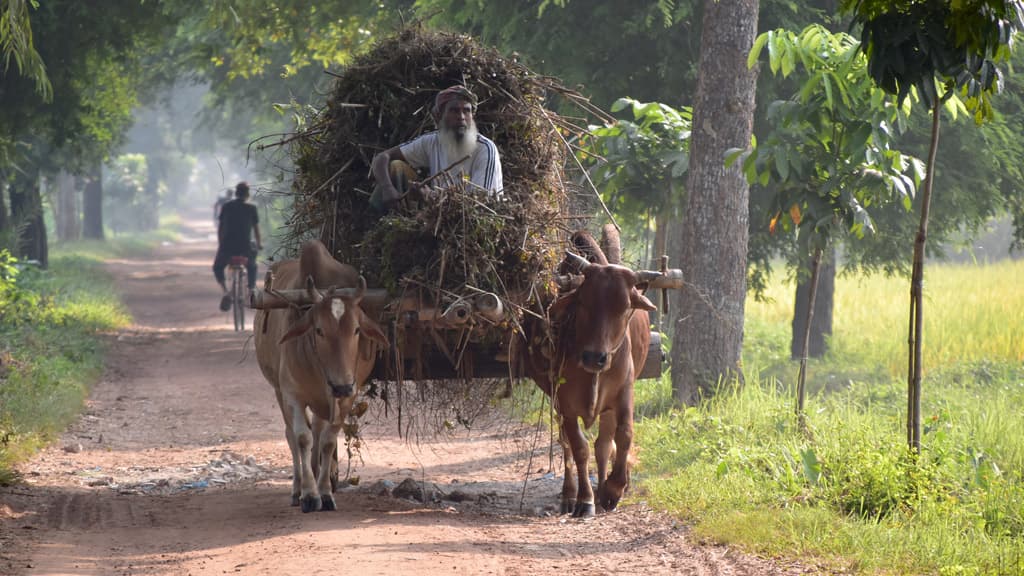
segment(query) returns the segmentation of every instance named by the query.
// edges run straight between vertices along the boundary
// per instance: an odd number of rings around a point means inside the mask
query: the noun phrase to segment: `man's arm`
[[[253,224],[253,229],[254,235],[256,240],[257,250],[262,250],[262,246],[261,235],[259,226],[258,222]]]
[[[492,141],[482,138],[478,139],[479,146],[472,165],[470,179],[476,185],[486,190],[493,196],[500,196],[503,188],[503,179],[500,155],[496,146]]]

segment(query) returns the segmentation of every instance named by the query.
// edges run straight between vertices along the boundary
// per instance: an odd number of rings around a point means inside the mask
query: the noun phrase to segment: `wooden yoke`
[[[324,290],[308,286],[306,288],[278,290],[273,287],[274,279],[272,272],[268,271],[265,279],[263,288],[253,290],[250,297],[250,308],[257,309],[277,309],[297,306],[302,307],[314,304],[314,295],[318,292],[324,294]],[[361,303],[368,308],[381,308],[388,304],[389,299],[386,289],[365,289],[365,282],[361,280],[362,287],[348,288],[329,288],[333,298],[354,297],[362,293]]]

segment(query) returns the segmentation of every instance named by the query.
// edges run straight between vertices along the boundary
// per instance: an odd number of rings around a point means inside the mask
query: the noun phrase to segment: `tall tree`
[[[910,107],[901,110],[866,75],[867,62],[856,39],[842,33],[833,34],[820,25],[811,25],[799,33],[777,30],[758,36],[748,64],[753,65],[764,47],[768,47],[771,73],[792,76],[800,82],[791,98],[770,103],[767,116],[773,129],[761,137],[745,162],[748,178],[768,185],[763,190],[771,193],[770,219],[759,218],[772,233],[779,227],[798,230],[796,256],[799,276],[810,277],[804,295],[798,290],[792,348],[800,362],[797,391],[797,412],[803,419],[804,387],[810,343],[810,330],[816,306],[817,282],[824,255],[844,236],[850,243],[875,231],[871,213],[881,210],[907,210],[924,171],[922,162],[896,150],[894,138]]]
[[[10,183],[9,191],[10,199],[11,219],[19,232],[16,244],[16,254],[25,259],[37,262],[43,268],[48,267],[48,247],[39,187],[39,180],[37,174],[26,173],[18,171]]]
[[[79,240],[81,234],[81,228],[79,196],[76,184],[76,179],[68,170],[61,169],[54,177],[50,187],[52,208],[53,208],[55,226],[58,240],[63,242]]]
[[[920,407],[922,382],[923,296],[923,267],[943,105],[956,93],[961,92],[979,124],[993,115],[991,95],[1002,88],[1001,72],[996,64],[1007,57],[1015,34],[1024,28],[1024,1],[980,0],[957,2],[946,2],[934,0],[905,0],[898,2],[879,0],[844,0],[842,4],[861,26],[862,45],[869,59],[869,72],[879,86],[903,100],[915,88],[932,110],[932,123],[926,179],[920,202],[920,221],[914,242],[909,325],[907,438],[909,446],[916,451],[920,449]]]
[[[748,184],[739,164],[725,167],[726,154],[729,149],[746,148],[750,145],[754,112],[757,69],[747,67],[747,59],[757,31],[758,0],[737,0],[732,2],[705,1],[702,25],[698,83],[693,109],[693,131],[691,137],[691,159],[687,182],[688,197],[682,225],[680,263],[687,285],[680,295],[672,352],[673,395],[679,403],[692,404],[712,394],[717,383],[723,378],[742,377],[741,367],[746,279],[748,229]]]
[[[38,6],[31,16],[34,36],[41,60],[46,66],[53,84],[53,100],[49,101],[39,95],[35,81],[8,70],[0,71],[0,134],[10,141],[27,143],[0,168],[10,169],[15,162],[19,172],[36,180],[41,172],[57,173],[59,158],[64,165],[71,163],[78,169],[99,161],[116,146],[130,119],[130,108],[134,105],[140,43],[154,41],[164,23],[162,8],[155,3],[136,0],[121,0],[105,5],[106,10],[98,11],[86,4],[69,0],[54,0]],[[11,189],[16,194],[27,194],[25,201],[18,204],[26,210],[38,210],[39,232],[26,228],[23,248],[40,250],[41,254],[21,254],[39,259],[46,252],[38,180],[29,185],[14,184]]]
[[[83,214],[82,237],[91,239],[103,240],[105,236],[104,228],[103,207],[102,174],[99,166],[94,166],[86,175],[86,183],[83,190]]]

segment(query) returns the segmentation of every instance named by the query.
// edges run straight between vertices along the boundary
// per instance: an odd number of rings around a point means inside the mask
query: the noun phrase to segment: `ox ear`
[[[631,307],[635,309],[642,309],[648,311],[652,311],[657,310],[657,307],[645,296],[635,288],[631,289],[630,297]]]
[[[566,315],[570,306],[575,302],[576,296],[576,292],[570,292],[556,299],[548,308],[548,317],[557,321],[563,319]]]
[[[379,344],[383,348],[389,348],[389,342],[387,337],[380,325],[366,314],[362,309],[357,306],[356,308],[359,312],[360,318],[359,322],[360,326],[360,334]]]
[[[304,334],[313,326],[308,312],[301,316],[282,337],[279,341],[279,345],[288,341]]]

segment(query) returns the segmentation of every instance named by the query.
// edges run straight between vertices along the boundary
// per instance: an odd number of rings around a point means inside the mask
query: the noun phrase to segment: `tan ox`
[[[337,435],[351,409],[357,391],[369,376],[374,362],[374,343],[386,347],[387,341],[382,329],[359,308],[367,284],[353,267],[336,261],[318,240],[303,246],[299,259],[278,262],[271,267],[275,288],[283,290],[307,288],[311,305],[257,311],[254,321],[255,345],[260,369],[275,391],[285,424],[285,433],[293,461],[292,505],[300,505],[303,512],[336,509],[331,478],[337,451]],[[330,287],[323,292],[315,287]]]
[[[593,238],[585,232],[577,232],[572,239],[577,248],[588,255],[594,264],[578,257],[582,268],[570,291],[554,301],[548,309],[548,315],[555,330],[554,350],[545,350],[537,331],[542,325],[538,323],[527,324],[529,348],[527,356],[527,372],[547,395],[553,396],[552,404],[560,418],[560,440],[564,453],[564,476],[560,512],[586,518],[595,514],[594,494],[588,474],[589,447],[583,432],[600,416],[599,432],[595,444],[599,502],[605,510],[614,510],[629,483],[629,459],[633,430],[633,383],[646,360],[650,339],[648,312],[656,308],[636,287],[645,284],[639,275],[629,268],[609,263]],[[608,463],[614,457],[611,473],[606,476]],[[617,234],[611,252],[618,253]]]

